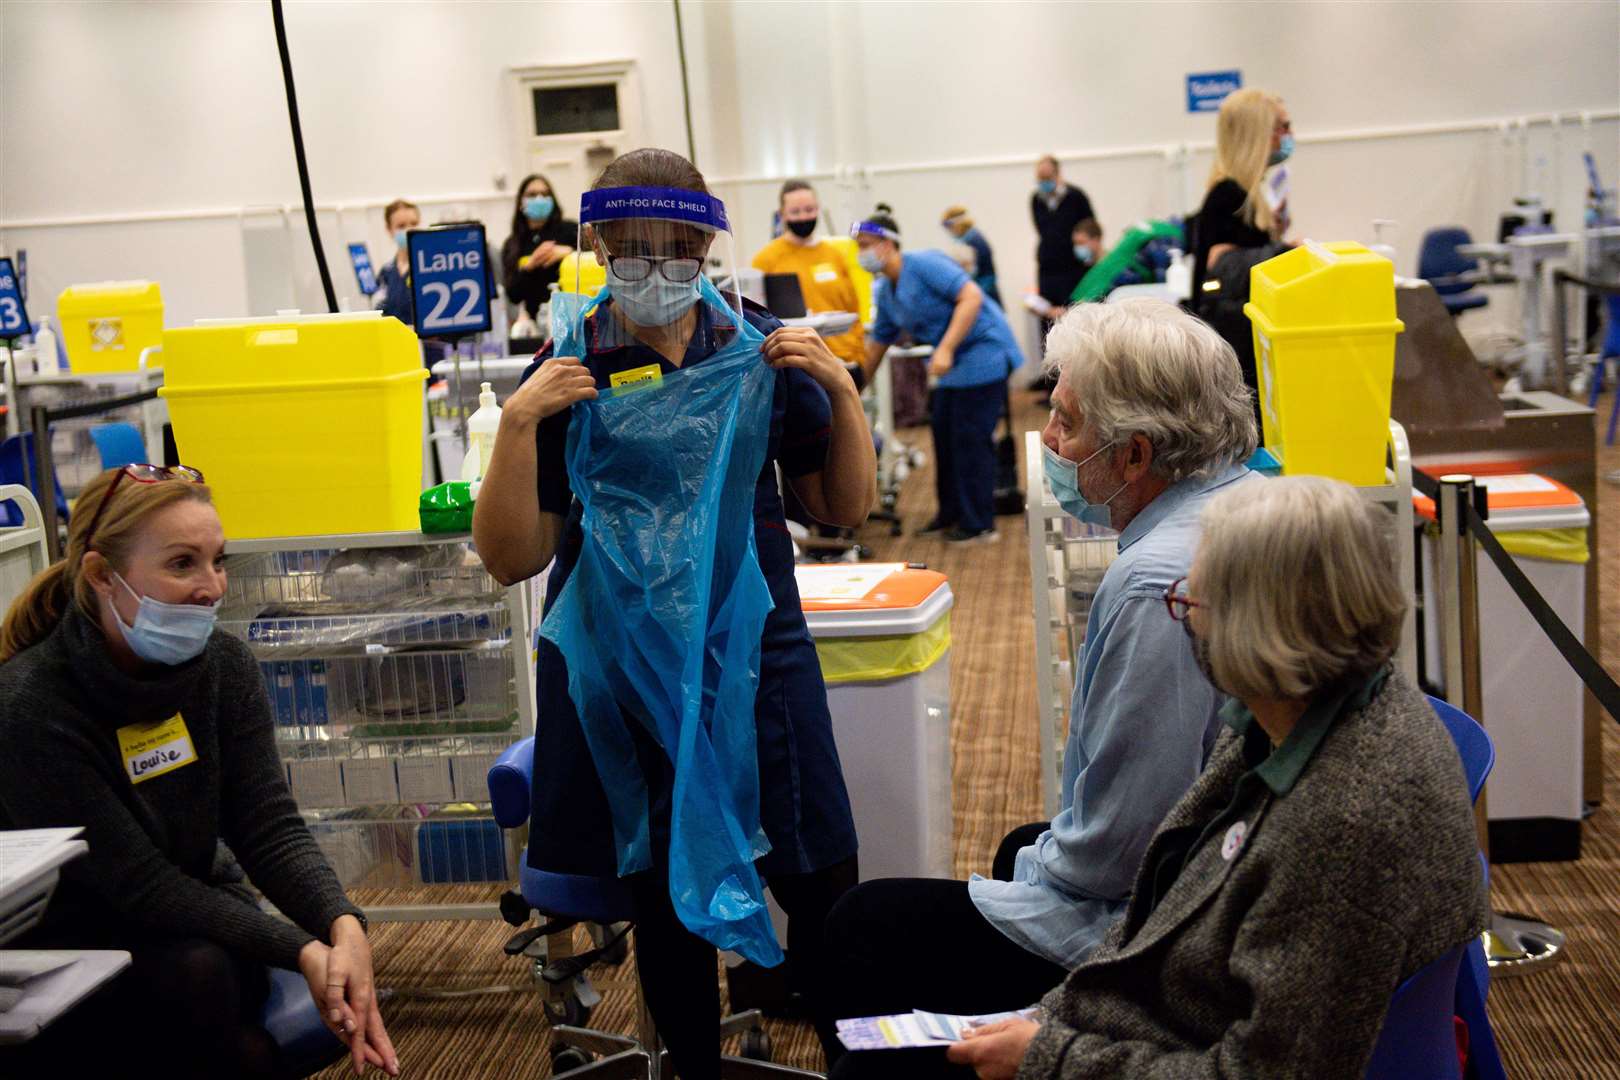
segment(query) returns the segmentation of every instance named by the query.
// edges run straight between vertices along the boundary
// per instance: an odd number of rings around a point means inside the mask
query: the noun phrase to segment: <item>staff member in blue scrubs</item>
[[[893,218],[879,211],[854,227],[860,265],[874,276],[875,321],[868,335],[866,368],[869,380],[887,348],[905,331],[915,339],[935,346],[928,372],[938,379],[931,396],[938,512],[919,533],[944,532],[947,542],[994,541],[994,496],[996,465],[993,432],[1003,410],[1006,378],[1021,363],[1021,353],[1000,307],[949,257],[938,251],[902,253],[899,229]]]
[[[742,317],[767,336],[761,359],[776,369],[768,451],[753,494],[757,558],[775,605],[764,625],[756,706],[760,819],[772,849],[755,865],[789,918],[790,974],[809,995],[817,994],[824,922],[833,903],[857,881],[855,829],[832,731],[819,662],[801,610],[777,477],[777,464],[809,511],[830,523],[852,527],[862,523],[876,497],[875,464],[867,423],[850,373],[811,330],[783,327],[761,308],[747,307]],[[546,590],[548,610],[573,572],[584,544],[581,504],[571,489],[564,456],[573,405],[611,389],[614,374],[654,366],[665,376],[711,357],[734,333],[697,294],[697,266],[713,236],[690,227],[665,250],[614,251],[616,222],[604,222],[593,237],[613,294],[585,323],[586,359],[540,353],[519,390],[505,403],[496,448],[477,503],[473,538],[492,575],[508,584],[534,576],[556,557]],[[670,802],[674,781],[671,755],[637,724],[628,723],[648,786],[653,869],[624,877],[636,909],[638,967],[646,1002],[683,1080],[710,1080],[719,1076],[719,1006],[715,949],[680,923],[669,897]],[[608,801],[569,693],[566,659],[549,639],[539,645],[537,723],[529,865],[549,874],[612,879],[618,870]],[[606,168],[594,188],[664,188],[706,193],[706,183],[691,162],[667,150],[645,149],[625,155]],[[618,263],[655,264],[641,280],[621,279]]]

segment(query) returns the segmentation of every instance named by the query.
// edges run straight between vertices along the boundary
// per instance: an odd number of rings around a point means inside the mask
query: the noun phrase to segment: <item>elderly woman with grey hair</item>
[[[839,985],[822,996],[843,1017],[926,1010],[977,1015],[1027,1006],[1055,987],[1099,945],[1129,899],[1135,869],[1162,818],[1198,777],[1220,728],[1218,694],[1204,677],[1186,636],[1165,614],[1162,593],[1191,567],[1202,508],[1219,493],[1264,484],[1244,466],[1257,441],[1248,398],[1233,351],[1211,328],[1168,303],[1134,301],[1072,308],[1053,328],[1047,342],[1048,368],[1058,379],[1043,437],[1046,478],[1057,500],[1074,518],[1118,531],[1118,554],[1098,585],[1077,657],[1057,817],[1013,831],[994,860],[994,880],[889,879],[866,882],[844,896],[828,918],[829,971],[841,972]],[[937,1051],[847,1055],[837,1063],[836,1077],[930,1075],[943,1067],[943,1054]]]
[[[1358,1077],[1363,1076],[1394,990],[1422,967],[1481,933],[1487,909],[1467,786],[1451,739],[1421,694],[1391,666],[1406,606],[1382,512],[1341,481],[1297,476],[1217,496],[1203,513],[1203,535],[1191,574],[1165,591],[1162,617],[1185,628],[1211,681],[1233,697],[1222,710],[1224,726],[1206,771],[1158,828],[1137,873],[1129,907],[1104,944],[1044,1000],[1037,1018],[985,1026],[949,1049],[948,1058],[987,1079],[1032,1078],[1275,1076]]]

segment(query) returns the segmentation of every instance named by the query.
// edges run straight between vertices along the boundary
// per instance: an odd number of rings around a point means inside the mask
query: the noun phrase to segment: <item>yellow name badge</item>
[[[197,756],[182,716],[178,713],[169,719],[148,724],[127,726],[117,729],[120,748],[131,782],[138,784],[195,762]]]
[[[656,363],[637,368],[629,369],[615,373],[610,376],[610,385],[616,395],[660,384],[662,380],[661,367]]]

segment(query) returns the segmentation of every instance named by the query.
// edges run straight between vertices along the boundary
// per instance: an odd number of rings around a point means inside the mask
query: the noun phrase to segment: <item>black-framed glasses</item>
[[[192,483],[204,483],[204,477],[201,471],[187,466],[162,466],[145,463],[124,465],[109,485],[98,506],[86,535],[85,549],[90,550],[99,522],[119,485],[127,477],[135,482],[149,484],[172,480],[181,480]]]
[[[1192,598],[1184,591],[1187,578],[1183,577],[1176,580],[1164,591],[1163,597],[1168,613],[1173,620],[1185,623],[1188,619],[1192,608],[1205,606]]]
[[[647,279],[655,266],[664,278],[673,283],[684,284],[693,281],[701,271],[702,259],[694,257],[626,256],[608,254],[607,258],[609,266],[619,280],[635,282]]]

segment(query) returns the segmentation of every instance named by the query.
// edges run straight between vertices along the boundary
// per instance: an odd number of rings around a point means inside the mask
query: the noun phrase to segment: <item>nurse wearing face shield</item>
[[[732,253],[724,208],[689,161],[669,151],[647,148],[610,164],[581,202],[581,238],[606,269],[608,285],[596,297],[553,301],[554,336],[509,401],[474,516],[476,546],[493,575],[508,585],[552,567],[538,657],[539,700],[529,864],[539,874],[618,878],[634,900],[639,973],[648,1007],[682,1077],[692,1080],[719,1076],[717,944],[770,964],[776,949],[758,889],[763,883],[789,915],[789,982],[810,997],[819,992],[822,927],[831,904],[857,881],[855,833],[816,654],[801,611],[776,467],[814,516],[850,528],[863,522],[877,494],[870,436],[853,379],[811,330],[787,328],[735,293]]]

